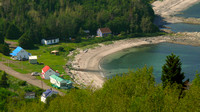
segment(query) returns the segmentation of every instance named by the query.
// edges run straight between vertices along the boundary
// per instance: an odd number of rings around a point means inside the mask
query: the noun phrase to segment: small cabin
[[[107,36],[113,32],[108,28],[99,28],[97,31],[97,37],[103,37]]]
[[[56,71],[55,71],[51,68],[49,66],[45,66],[42,70],[42,71],[41,75],[42,73],[41,77],[44,79],[50,79],[50,76],[53,75],[59,76],[60,74]]]
[[[37,56],[29,56],[29,62],[32,64],[37,64]]]
[[[24,61],[22,60],[27,60],[30,58],[28,57],[32,55],[19,46],[14,50],[13,49],[12,53],[9,54],[12,56],[13,59]]]
[[[59,77],[55,75],[51,75],[50,77],[50,81],[53,85],[54,86],[58,88],[65,89],[70,89],[72,86],[72,82],[69,80],[65,80],[60,77]]]
[[[55,38],[53,39],[47,39],[49,40],[45,39],[43,39],[42,38],[41,43],[45,45],[49,45],[59,43],[59,38]]]

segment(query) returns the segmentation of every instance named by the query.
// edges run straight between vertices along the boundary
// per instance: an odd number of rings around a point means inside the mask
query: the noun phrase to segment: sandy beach
[[[156,18],[156,22],[154,22],[158,25],[162,25],[166,23],[178,23],[183,22],[185,18],[182,18],[174,16],[175,15],[179,13],[181,11],[185,10],[195,4],[199,2],[200,2],[199,0],[164,0],[162,1],[155,1],[152,5],[153,9],[155,13],[155,14],[161,16],[158,18]]]
[[[90,49],[86,52],[87,51],[80,50],[80,54],[76,55],[74,60],[72,63],[72,67],[76,68],[81,70],[72,71],[74,80],[77,84],[96,87],[97,88],[102,87],[105,80],[106,80],[102,74],[101,75],[101,71],[99,67],[99,63],[104,56],[108,55],[121,50],[137,46],[148,44],[154,44],[164,42],[169,42],[183,44],[197,45],[198,47],[200,44],[200,33],[196,32],[194,33],[184,33],[176,34],[172,36],[163,36],[144,38],[136,38],[117,41],[116,41],[112,44],[108,45],[104,45],[100,44],[100,47],[98,47],[94,49]],[[198,2],[200,1],[198,0],[164,0],[163,2],[157,1],[153,3],[154,9],[156,14],[158,14],[162,16],[169,16],[175,14],[179,11],[181,11]]]

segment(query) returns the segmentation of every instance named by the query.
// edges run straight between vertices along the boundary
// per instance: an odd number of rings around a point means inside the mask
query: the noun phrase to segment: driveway
[[[5,62],[0,62],[0,70],[4,71],[10,75],[11,75],[19,79],[27,82],[28,83],[38,87],[42,89],[46,89],[44,90],[52,88],[52,90],[56,91],[62,96],[65,94],[47,85],[41,80],[36,79],[33,75],[32,77],[31,74],[22,74],[13,70],[13,69],[3,64]]]

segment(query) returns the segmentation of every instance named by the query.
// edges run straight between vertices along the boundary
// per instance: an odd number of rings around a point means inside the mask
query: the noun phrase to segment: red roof
[[[108,28],[99,28],[102,33],[112,33],[110,29]]]
[[[46,72],[51,68],[49,66],[45,66],[42,70],[44,71],[42,72]]]

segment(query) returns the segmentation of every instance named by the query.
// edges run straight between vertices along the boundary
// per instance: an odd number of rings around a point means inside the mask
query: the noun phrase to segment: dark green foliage
[[[0,31],[0,44],[4,44],[4,38],[2,33]]]
[[[10,52],[9,46],[6,44],[0,44],[0,53],[4,53],[3,54],[8,56]]]
[[[27,82],[25,81],[20,81],[18,82],[19,86],[26,86],[27,84]]]
[[[26,32],[30,30],[34,33],[30,37],[35,43],[39,43],[42,38],[48,39],[58,37],[63,40],[65,40],[70,37],[77,38],[85,36],[84,30],[89,30],[91,35],[96,35],[97,28],[104,27],[108,27],[112,30],[113,34],[118,34],[123,31],[129,33],[149,33],[158,31],[157,27],[153,26],[154,14],[149,0],[108,0],[51,0],[47,1],[41,0],[22,0],[18,1],[12,0],[8,2],[7,0],[2,0],[2,7],[0,11],[2,19],[4,23],[4,28],[3,33],[6,33],[6,37],[12,39],[16,39],[20,37],[19,28],[22,32]],[[15,23],[10,25],[9,23]],[[81,39],[75,39],[78,41]]]
[[[19,29],[15,24],[11,24],[8,28],[6,34],[6,38],[11,39],[18,39],[21,35],[21,33]]]
[[[60,52],[64,52],[65,51],[63,47],[59,47],[58,49]]]
[[[2,74],[0,82],[0,87],[7,88],[9,87],[7,75],[5,72],[2,72]]]
[[[171,55],[167,56],[166,62],[163,66],[162,69],[162,76],[161,78],[163,85],[164,88],[167,84],[173,85],[171,84],[178,83],[176,84],[180,84],[184,83],[182,81],[185,77],[183,72],[180,70],[182,70],[181,68],[181,64],[182,64],[178,56],[177,56],[172,53]]]
[[[18,41],[20,47],[21,46],[22,48],[29,49],[33,49],[34,47],[34,43],[31,37],[30,36],[30,31],[27,32],[20,37]]]

